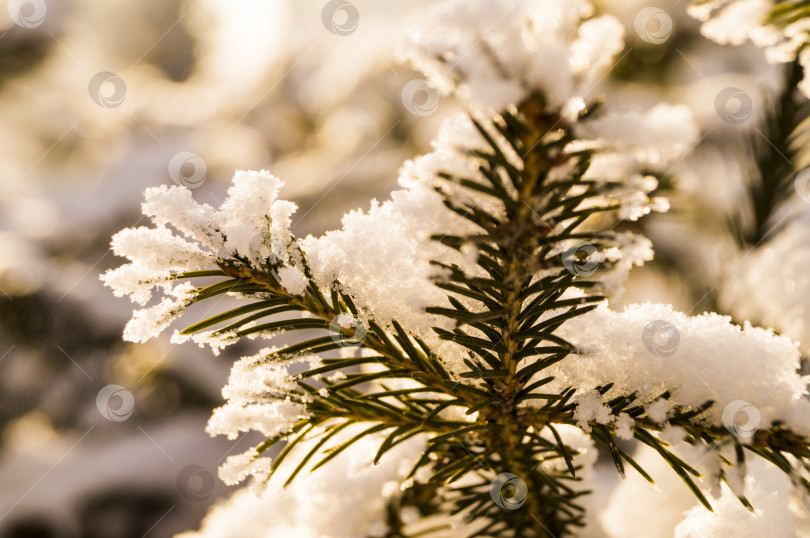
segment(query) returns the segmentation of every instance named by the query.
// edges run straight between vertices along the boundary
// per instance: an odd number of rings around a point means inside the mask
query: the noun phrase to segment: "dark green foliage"
[[[583,179],[592,151],[562,151],[574,138],[571,125],[559,115],[546,111],[540,96],[533,96],[516,108],[492,119],[471,118],[485,143],[470,153],[480,166],[477,178],[442,174],[437,189],[447,208],[469,222],[474,232],[466,235],[437,235],[433,238],[450,249],[477,248],[479,273],[473,277],[456,265],[435,261],[446,272],[435,284],[447,293],[447,303],[430,307],[427,312],[454,321],[453,329],[433,328],[437,336],[467,350],[466,371],[451,376],[444,361],[430,346],[396,322],[384,327],[361,313],[339,283],[324,291],[312,279],[303,295],[293,295],[281,286],[270,263],[256,268],[246,260],[223,260],[218,271],[179,275],[185,277],[222,276],[228,279],[198,290],[198,301],[232,291],[255,299],[254,303],[213,316],[186,329],[186,334],[212,328],[234,337],[277,330],[308,331],[298,342],[264,357],[264,361],[282,360],[298,354],[332,352],[347,347],[364,348],[364,355],[324,359],[321,365],[297,376],[298,389],[286,396],[306,406],[312,416],[258,448],[259,455],[278,442],[287,441],[272,468],[293,457],[297,460],[288,482],[305,469],[323,466],[358,440],[377,433],[380,443],[373,461],[379,461],[394,447],[420,434],[429,437],[424,453],[411,470],[412,485],[389,506],[390,537],[408,535],[397,513],[404,506],[415,506],[421,514],[454,513],[476,522],[476,536],[562,536],[574,534],[584,520],[575,449],[566,445],[557,426],[576,424],[573,386],[556,393],[543,390],[554,379],[543,371],[560,361],[576,359],[577,349],[556,333],[564,323],[593,309],[603,300],[601,276],[612,267],[606,260],[591,268],[589,258],[563,249],[564,242],[574,238],[599,251],[615,245],[612,190],[622,185]],[[733,444],[739,465],[748,449],[792,473],[784,455],[809,456],[806,442],[785,429],[760,430],[750,444],[741,444],[726,429],[706,426],[700,419],[712,402],[693,410],[674,407],[667,422],[685,429],[687,441],[717,448]],[[615,415],[626,413],[635,420],[634,438],[658,452],[706,507],[712,508],[693,480],[701,475],[672,452],[656,434],[662,426],[649,418],[633,394],[610,397],[612,384],[598,388]],[[616,441],[613,425],[588,423],[590,437],[609,455],[622,476],[628,465],[652,483],[653,479]],[[495,212],[461,201],[459,188],[493,199],[501,210]],[[364,318],[357,326],[344,328],[333,322],[341,313]],[[306,452],[294,449],[307,439],[317,439]],[[408,380],[407,388],[395,388],[397,380]],[[492,487],[512,483],[515,491]],[[565,294],[574,287],[588,294]],[[527,492],[521,500],[521,483]]]

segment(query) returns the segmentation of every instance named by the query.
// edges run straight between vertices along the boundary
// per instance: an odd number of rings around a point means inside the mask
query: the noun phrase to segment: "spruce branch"
[[[273,473],[293,454],[300,454],[286,484],[308,467],[317,470],[364,437],[381,435],[375,462],[399,444],[419,435],[428,435],[428,446],[410,474],[414,478],[423,467],[429,474],[426,482],[414,482],[410,488],[431,486],[437,504],[472,521],[485,521],[475,536],[565,535],[583,524],[583,510],[577,499],[588,492],[570,486],[578,481],[574,447],[567,446],[557,430],[560,425],[585,427],[594,441],[605,448],[622,476],[627,463],[652,483],[654,479],[615,442],[616,426],[577,418],[576,386],[558,393],[541,390],[555,378],[542,372],[562,360],[577,360],[577,347],[554,333],[563,324],[594,309],[605,298],[599,275],[612,267],[605,258],[595,272],[571,270],[572,263],[587,264],[589,256],[612,245],[616,238],[604,216],[620,207],[605,197],[616,184],[583,179],[592,151],[565,151],[576,139],[570,124],[557,114],[545,111],[541,97],[536,94],[514,109],[492,119],[470,118],[487,147],[470,151],[487,183],[442,172],[436,187],[447,207],[478,227],[478,232],[464,236],[435,235],[434,240],[459,252],[471,243],[477,250],[477,264],[485,276],[471,276],[461,267],[434,262],[447,270],[435,283],[447,293],[448,305],[428,307],[427,312],[453,320],[455,329],[433,328],[439,337],[468,350],[467,370],[452,376],[435,350],[394,321],[386,328],[361,313],[338,281],[326,292],[315,283],[302,253],[307,285],[302,293],[292,293],[283,286],[270,259],[259,265],[246,258],[219,259],[219,270],[176,274],[177,279],[217,276],[229,278],[195,290],[195,301],[232,293],[252,297],[256,301],[190,325],[183,333],[190,334],[223,325],[213,333],[232,338],[278,331],[321,330],[329,334],[299,341],[256,360],[258,364],[280,362],[299,355],[337,351],[356,336],[357,326],[336,326],[337,316],[348,315],[365,324],[363,337],[352,344],[368,352],[359,356],[323,359],[322,364],[296,375],[297,390],[275,396],[306,406],[308,417],[258,447],[256,457],[286,439],[285,447],[272,464]],[[759,431],[750,442],[740,442],[726,429],[706,425],[701,417],[713,404],[708,402],[696,409],[674,407],[666,423],[683,428],[688,442],[717,448],[730,444],[764,458],[794,475],[785,453],[800,459],[810,456],[806,439],[780,427]],[[702,475],[675,455],[658,436],[663,424],[651,419],[635,394],[623,394],[605,402],[614,416],[624,413],[633,419],[633,437],[658,452],[707,509],[712,507],[694,480]],[[501,476],[515,476],[529,492],[519,510],[505,509],[492,501],[491,483]],[[458,188],[482,193],[503,205],[498,215],[459,198]],[[583,258],[575,258],[563,247],[573,239],[595,247]],[[455,407],[473,420],[453,420],[445,413]],[[408,380],[408,388],[391,388],[391,381]],[[611,393],[612,383],[596,389],[603,396]],[[303,455],[296,448],[310,442]],[[307,317],[288,317],[294,311]],[[373,365],[371,371],[355,371]]]
[[[281,182],[265,172],[239,172],[220,211],[194,203],[187,190],[151,190],[143,207],[158,228],[126,230],[114,238],[114,249],[134,262],[104,277],[114,288],[145,306],[156,286],[172,297],[136,313],[125,334],[136,342],[155,335],[194,303],[228,295],[248,302],[191,325],[173,337],[211,343],[214,349],[244,338],[271,338],[289,332],[287,344],[238,360],[223,393],[227,401],[209,420],[208,433],[234,436],[255,429],[267,437],[258,447],[227,460],[220,475],[233,484],[251,474],[261,482],[280,475],[285,487],[305,473],[336,464],[345,452],[361,446],[376,464],[407,443],[420,448],[400,492],[388,498],[386,518],[391,536],[430,535],[447,527],[431,526],[436,515],[450,514],[467,524],[470,536],[571,536],[585,523],[582,499],[588,493],[584,446],[599,446],[623,477],[630,467],[652,483],[655,477],[628,453],[627,439],[656,452],[707,510],[713,509],[700,478],[716,478],[736,485],[752,455],[769,462],[806,488],[810,455],[805,424],[785,410],[802,380],[794,377],[767,425],[745,436],[720,423],[716,402],[680,391],[678,374],[658,384],[623,380],[620,355],[603,349],[617,342],[620,329],[599,326],[599,320],[614,320],[606,302],[622,272],[652,256],[647,241],[620,228],[622,220],[635,220],[652,210],[656,179],[650,169],[682,153],[698,136],[687,126],[675,137],[659,125],[684,120],[683,107],[658,106],[650,113],[608,113],[576,96],[563,102],[520,77],[521,58],[513,64],[486,40],[474,45],[488,65],[474,76],[514,78],[521,98],[492,106],[470,107],[468,117],[455,122],[431,161],[421,164],[405,205],[412,212],[414,199],[440,214],[417,242],[423,273],[413,280],[424,300],[415,315],[408,308],[381,307],[349,270],[335,270],[334,252],[310,238],[298,239],[289,231],[293,204],[277,199]],[[753,342],[784,371],[795,349],[783,340],[706,316],[694,325],[721,330],[738,348]],[[462,37],[444,54],[433,53],[425,62],[439,62],[451,87],[466,84],[471,95],[485,94],[465,67],[448,63]],[[584,67],[568,78],[571,87],[589,78],[611,57],[579,44],[567,63]],[[720,466],[716,477],[706,477],[679,452],[679,441],[701,448]],[[589,19],[588,32],[612,37],[610,47],[621,48],[619,23],[606,18]],[[649,358],[648,372],[663,372],[662,360],[634,330],[632,346],[643,342],[654,357],[631,356],[633,369]],[[646,145],[622,136],[627,125],[647,126],[655,142]],[[585,23],[558,21],[569,26],[557,39],[564,49]],[[406,522],[405,509],[417,509],[424,526]],[[162,248],[141,257],[131,254],[152,241]],[[587,362],[593,357],[607,358],[597,376]],[[351,248],[369,236],[349,233],[343,224]],[[716,350],[703,342],[698,358],[708,358]],[[384,270],[379,259],[356,270]],[[740,490],[734,490],[743,506],[756,509]],[[510,28],[530,32],[525,19]],[[748,374],[766,361],[749,360]],[[404,292],[389,302],[410,300]],[[426,277],[429,259],[434,288]]]

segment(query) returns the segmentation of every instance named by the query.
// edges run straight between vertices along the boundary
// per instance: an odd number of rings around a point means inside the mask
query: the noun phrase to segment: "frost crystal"
[[[107,272],[100,278],[119,296],[128,295],[133,302],[143,305],[150,301],[154,289],[158,287],[171,297],[150,308],[136,311],[125,333],[125,339],[141,343],[156,336],[190,305],[194,295],[189,284],[172,287],[171,283],[176,273],[210,268],[220,260],[241,256],[257,263],[268,261],[279,268],[278,273],[285,287],[292,293],[301,293],[306,286],[306,279],[300,267],[300,255],[296,250],[289,231],[290,217],[296,206],[290,202],[276,199],[283,182],[265,171],[237,171],[227,197],[219,210],[193,201],[189,188],[163,186],[146,190],[143,213],[151,217],[156,228],[131,228],[123,230],[112,238],[113,253],[128,258],[131,262]],[[183,234],[185,239],[174,234],[174,230]]]
[[[259,481],[266,481],[270,476],[272,462],[270,458],[258,456],[254,450],[250,450],[241,454],[228,457],[219,470],[219,476],[227,485],[235,485],[242,481],[247,477],[252,475]]]
[[[308,280],[304,273],[298,267],[290,266],[281,267],[277,272],[283,287],[293,294],[298,295],[303,294],[308,284]]]
[[[603,424],[607,424],[612,421],[612,417],[610,408],[603,404],[602,400],[598,393],[594,390],[590,390],[576,395],[574,399],[577,405],[574,415],[578,422],[577,423],[580,428],[589,433],[591,429],[589,422],[594,421]]]
[[[168,297],[164,298],[160,303],[154,306],[134,311],[132,319],[127,324],[124,331],[124,339],[133,342],[145,342],[157,336],[177,317],[184,312],[193,301],[195,296],[193,286],[187,282],[167,289],[167,293],[174,297],[173,299]]]
[[[222,393],[227,400],[226,404],[215,410],[209,421],[206,431],[212,435],[227,435],[229,439],[235,439],[239,433],[254,430],[260,431],[269,437],[288,431],[299,420],[309,416],[305,406],[289,400],[288,393],[296,387],[293,377],[288,374],[288,366],[296,362],[310,362],[306,357],[282,363],[261,363],[262,358],[271,353],[274,349],[264,349],[256,355],[243,358],[236,362],[232,368],[228,384],[223,388]]]

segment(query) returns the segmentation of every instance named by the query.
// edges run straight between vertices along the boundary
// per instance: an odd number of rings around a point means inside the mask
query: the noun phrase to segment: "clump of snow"
[[[280,282],[285,289],[291,293],[297,295],[302,295],[306,290],[308,283],[308,279],[302,270],[294,266],[285,266],[280,268],[277,272]]]
[[[114,254],[136,260],[144,273],[149,272],[166,274],[171,271],[187,271],[211,265],[214,260],[212,256],[204,252],[196,245],[176,236],[167,228],[160,226],[156,228],[141,227],[125,229],[114,236],[111,246]],[[137,297],[138,304],[144,304],[150,297]],[[118,296],[124,295],[120,290],[115,290]]]
[[[622,412],[615,419],[615,428],[616,436],[620,439],[629,440],[634,438],[633,430],[635,423],[634,419],[629,414]]]
[[[188,238],[199,242],[214,251],[224,250],[224,240],[222,235],[216,228],[215,209],[207,204],[200,204],[193,199],[191,190],[186,188],[162,186],[147,189],[144,195],[145,200],[142,205],[143,214],[150,217],[156,226],[165,226],[169,224],[181,232]]]
[[[647,416],[652,420],[660,424],[665,422],[669,415],[671,408],[671,404],[665,399],[661,398],[648,405],[645,409]]]
[[[247,489],[239,490],[228,500],[213,507],[203,521],[199,531],[181,534],[178,538],[271,538],[293,536],[304,538],[319,538],[323,536],[338,538],[352,538],[357,536],[382,535],[387,531],[385,506],[389,499],[399,494],[400,486],[408,472],[424,450],[424,440],[416,437],[399,445],[386,454],[377,465],[371,465],[370,460],[385,436],[375,435],[360,440],[336,457],[333,462],[311,473],[305,472],[298,476],[294,482],[285,488],[280,487],[298,462],[293,456],[284,462],[259,496]],[[242,469],[245,465],[258,465],[249,456],[236,456]],[[313,442],[302,444],[302,454],[312,447]]]
[[[237,455],[228,456],[223,464],[220,466],[218,474],[221,480],[228,485],[234,485],[239,483],[249,476],[254,476],[257,482],[265,482],[269,479],[272,469],[272,462],[271,458],[259,455],[255,450],[249,450],[245,452]]]
[[[159,288],[168,296],[155,306],[136,311],[125,332],[125,339],[140,343],[158,335],[193,302],[193,290],[189,282],[173,285],[173,274],[210,268],[220,260],[240,256],[260,265],[266,260],[275,266],[285,288],[292,293],[301,294],[308,283],[300,267],[301,259],[289,229],[291,216],[296,206],[291,202],[278,199],[278,192],[284,183],[266,171],[237,171],[226,199],[219,210],[193,200],[190,190],[180,186],[151,188],[146,191],[143,212],[153,220],[155,228],[144,227],[124,229],[113,237],[112,248],[115,254],[129,258],[130,263],[106,272],[100,278],[119,296],[128,295],[133,302],[144,305],[151,300],[154,289]],[[175,230],[186,237],[175,236]]]
[[[252,403],[245,406],[230,402],[216,409],[209,420],[206,430],[210,435],[226,435],[230,439],[235,439],[240,432],[259,431],[269,437],[288,431],[297,421],[310,415],[303,405],[287,400],[279,400],[268,403]]]
[[[521,101],[532,92],[539,89],[546,97],[550,107],[560,107],[589,89],[593,83],[612,63],[614,55],[623,48],[623,27],[611,16],[602,16],[583,21],[595,12],[590,2],[582,0],[534,0],[522,2],[503,0],[446,1],[435,12],[434,21],[411,31],[409,40],[403,47],[400,55],[427,74],[430,82],[446,93],[454,93],[474,105],[498,110]]]
[[[285,253],[276,251],[273,243],[266,241],[259,242],[258,249],[254,238],[258,235],[267,240],[270,235],[270,215],[280,210],[274,208],[277,200],[279,190],[283,184],[278,178],[264,171],[236,171],[226,199],[217,215],[218,227],[226,238],[225,251],[256,260],[271,256],[272,261],[282,261]],[[289,232],[282,221],[280,238],[283,243],[290,240]],[[289,215],[285,208],[281,213],[288,223]]]
[[[703,35],[712,40],[722,44],[728,44],[739,45],[746,41],[765,21],[772,7],[772,3],[767,0],[739,0],[730,3],[718,10],[714,16],[709,19],[711,10],[719,8],[724,2],[702,2],[689,9],[689,13],[705,22],[700,29]]]
[[[801,512],[806,510],[798,499],[793,485],[787,475],[776,467],[758,459],[752,459],[749,466],[750,471],[745,478],[744,487],[742,491],[755,508],[755,513],[751,513],[742,505],[728,486],[723,484],[721,497],[713,501],[714,512],[710,512],[701,506],[696,506],[689,510],[674,532],[675,538],[723,538],[729,536],[744,538],[756,538],[764,536],[807,536],[808,527],[806,516],[802,517]],[[792,506],[801,506],[799,513]]]
[[[647,413],[653,421],[664,422],[670,403],[693,409],[712,399],[716,403],[703,415],[711,424],[733,428],[734,424],[724,424],[723,413],[726,407],[732,405],[742,408],[737,401],[753,406],[760,416],[755,427],[766,428],[780,421],[801,435],[810,435],[810,402],[806,398],[807,377],[797,374],[800,355],[796,346],[790,339],[747,324],[742,327],[732,325],[730,317],[713,314],[705,314],[691,317],[672,310],[671,306],[648,303],[628,306],[623,312],[612,311],[602,302],[597,309],[568,321],[557,331],[558,335],[573,343],[580,351],[540,373],[541,377],[556,376],[543,390],[560,390],[568,386],[578,387],[581,392],[612,382],[614,386],[605,397],[636,393],[642,402],[648,402]],[[583,417],[610,424],[615,418],[601,413],[592,393],[578,412]],[[671,391],[671,402],[652,403],[664,391]]]
[[[604,273],[600,278],[603,288],[612,292],[614,297],[619,297],[623,291],[623,284],[628,279],[631,268],[640,266],[653,259],[652,241],[641,235],[630,232],[615,232],[610,234],[612,246],[603,250],[600,254],[603,260],[611,262],[610,270]],[[623,218],[624,204],[619,212],[619,218]],[[648,207],[645,203],[644,207]]]
[[[795,485],[781,470],[762,459],[749,454],[746,459],[746,474],[738,492],[745,495],[754,507],[754,513],[749,512],[739,501],[729,486],[718,481],[721,464],[732,483],[736,480],[735,468],[722,465],[717,450],[707,450],[681,442],[673,442],[672,450],[675,454],[704,475],[704,479],[696,479],[696,484],[706,495],[714,510],[710,512],[703,507],[664,460],[653,449],[641,444],[632,456],[657,482],[653,486],[633,470],[628,470],[626,479],[619,481],[612,489],[606,502],[598,508],[605,533],[612,538],[641,535],[652,538],[704,538],[782,536],[801,537],[810,536],[810,521],[807,516],[807,497],[802,488]],[[723,455],[732,461],[736,460],[732,451]]]
[[[602,399],[596,391],[592,389],[580,392],[573,398],[576,405],[574,413],[574,417],[577,421],[577,425],[583,430],[587,432],[592,431],[589,422],[594,421],[603,424],[607,424],[611,422],[611,409],[603,403]]]
[[[154,306],[134,311],[132,319],[126,325],[123,336],[125,340],[133,342],[145,342],[157,336],[177,317],[191,305],[195,298],[194,287],[188,282],[172,287],[167,287],[165,292],[173,298],[166,297]]]
[[[288,374],[288,368],[294,363],[303,362],[310,367],[320,361],[317,357],[301,356],[286,360],[268,362],[264,358],[274,352],[276,348],[264,348],[255,355],[240,358],[232,368],[228,382],[222,390],[226,403],[215,410],[209,420],[206,430],[210,435],[225,435],[230,439],[236,439],[241,432],[258,431],[269,437],[290,431],[297,422],[309,416],[306,406],[290,399],[291,392],[297,387],[294,376]],[[236,483],[251,474],[263,482],[268,472],[269,458],[255,458],[256,452],[254,448],[239,455],[230,457],[219,471],[222,479],[228,483]]]
[[[316,283],[327,290],[336,279],[358,304],[379,322],[389,324],[394,318],[409,329],[428,334],[430,326],[447,322],[441,318],[425,314],[424,307],[444,303],[446,294],[434,285],[432,278],[438,274],[430,262],[434,260],[458,264],[474,271],[463,255],[431,239],[431,234],[444,232],[462,235],[476,233],[478,228],[446,208],[440,195],[434,191],[438,171],[457,172],[466,175],[477,170],[476,161],[466,154],[451,134],[458,129],[469,139],[475,140],[468,130],[471,126],[470,119],[462,116],[450,120],[434,144],[434,152],[404,165],[398,182],[403,188],[392,193],[391,200],[381,203],[373,200],[369,211],[354,210],[343,217],[342,229],[331,231],[319,237],[309,236],[299,242],[306,253]]]

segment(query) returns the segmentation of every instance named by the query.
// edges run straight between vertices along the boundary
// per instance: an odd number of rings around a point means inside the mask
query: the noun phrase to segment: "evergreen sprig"
[[[454,321],[454,329],[434,328],[436,335],[466,350],[465,371],[453,375],[435,350],[395,321],[384,327],[359,309],[338,281],[328,290],[317,286],[301,253],[308,282],[305,292],[296,295],[284,289],[269,259],[259,266],[244,257],[220,261],[218,270],[179,274],[176,278],[219,277],[223,280],[196,290],[196,301],[234,292],[254,299],[250,304],[217,315],[186,328],[185,334],[211,329],[234,338],[265,332],[305,331],[297,341],[258,360],[279,362],[304,354],[323,354],[351,346],[364,349],[359,355],[322,359],[322,364],[298,375],[293,393],[278,396],[305,405],[310,416],[260,445],[256,458],[276,444],[285,443],[272,465],[274,471],[290,458],[297,458],[287,484],[305,469],[320,468],[359,440],[376,433],[381,440],[374,461],[418,434],[428,436],[426,449],[410,473],[410,486],[389,507],[390,536],[406,536],[410,531],[397,515],[403,506],[417,507],[423,516],[451,512],[475,523],[475,536],[567,536],[584,523],[575,449],[567,445],[558,431],[560,425],[581,425],[575,416],[575,386],[554,393],[543,390],[554,378],[542,372],[562,360],[577,360],[577,348],[556,333],[563,324],[596,308],[604,298],[601,276],[612,268],[604,258],[593,271],[571,270],[593,261],[590,256],[615,244],[611,213],[620,208],[609,193],[620,185],[584,178],[594,149],[569,149],[575,140],[572,123],[545,108],[542,98],[535,94],[518,106],[493,118],[470,117],[485,145],[469,154],[478,163],[479,179],[441,173],[436,189],[447,208],[472,224],[477,232],[465,235],[435,235],[434,240],[454,250],[475,247],[479,272],[473,276],[458,266],[437,260],[434,265],[445,270],[435,284],[447,293],[447,304],[428,307],[428,313]],[[810,458],[807,441],[778,425],[760,431],[747,443],[701,419],[712,401],[692,410],[674,406],[666,423],[684,428],[687,442],[718,450],[733,445],[737,460],[726,464],[742,466],[746,451],[764,458],[796,477],[786,457]],[[614,415],[625,412],[633,419],[635,440],[652,448],[666,461],[705,507],[712,507],[695,482],[701,473],[676,456],[658,435],[663,425],[650,418],[634,394],[611,397],[612,383],[597,388]],[[653,479],[616,441],[614,425],[588,422],[589,436],[610,455],[619,473],[623,475],[628,464],[652,483]],[[458,195],[461,189],[490,198],[501,211],[491,211]],[[594,247],[584,254],[564,248],[574,239]],[[334,321],[343,315],[357,321],[345,327]],[[596,113],[596,106],[583,109],[581,117]],[[309,440],[308,450],[295,450]],[[575,288],[588,293],[565,293]]]

